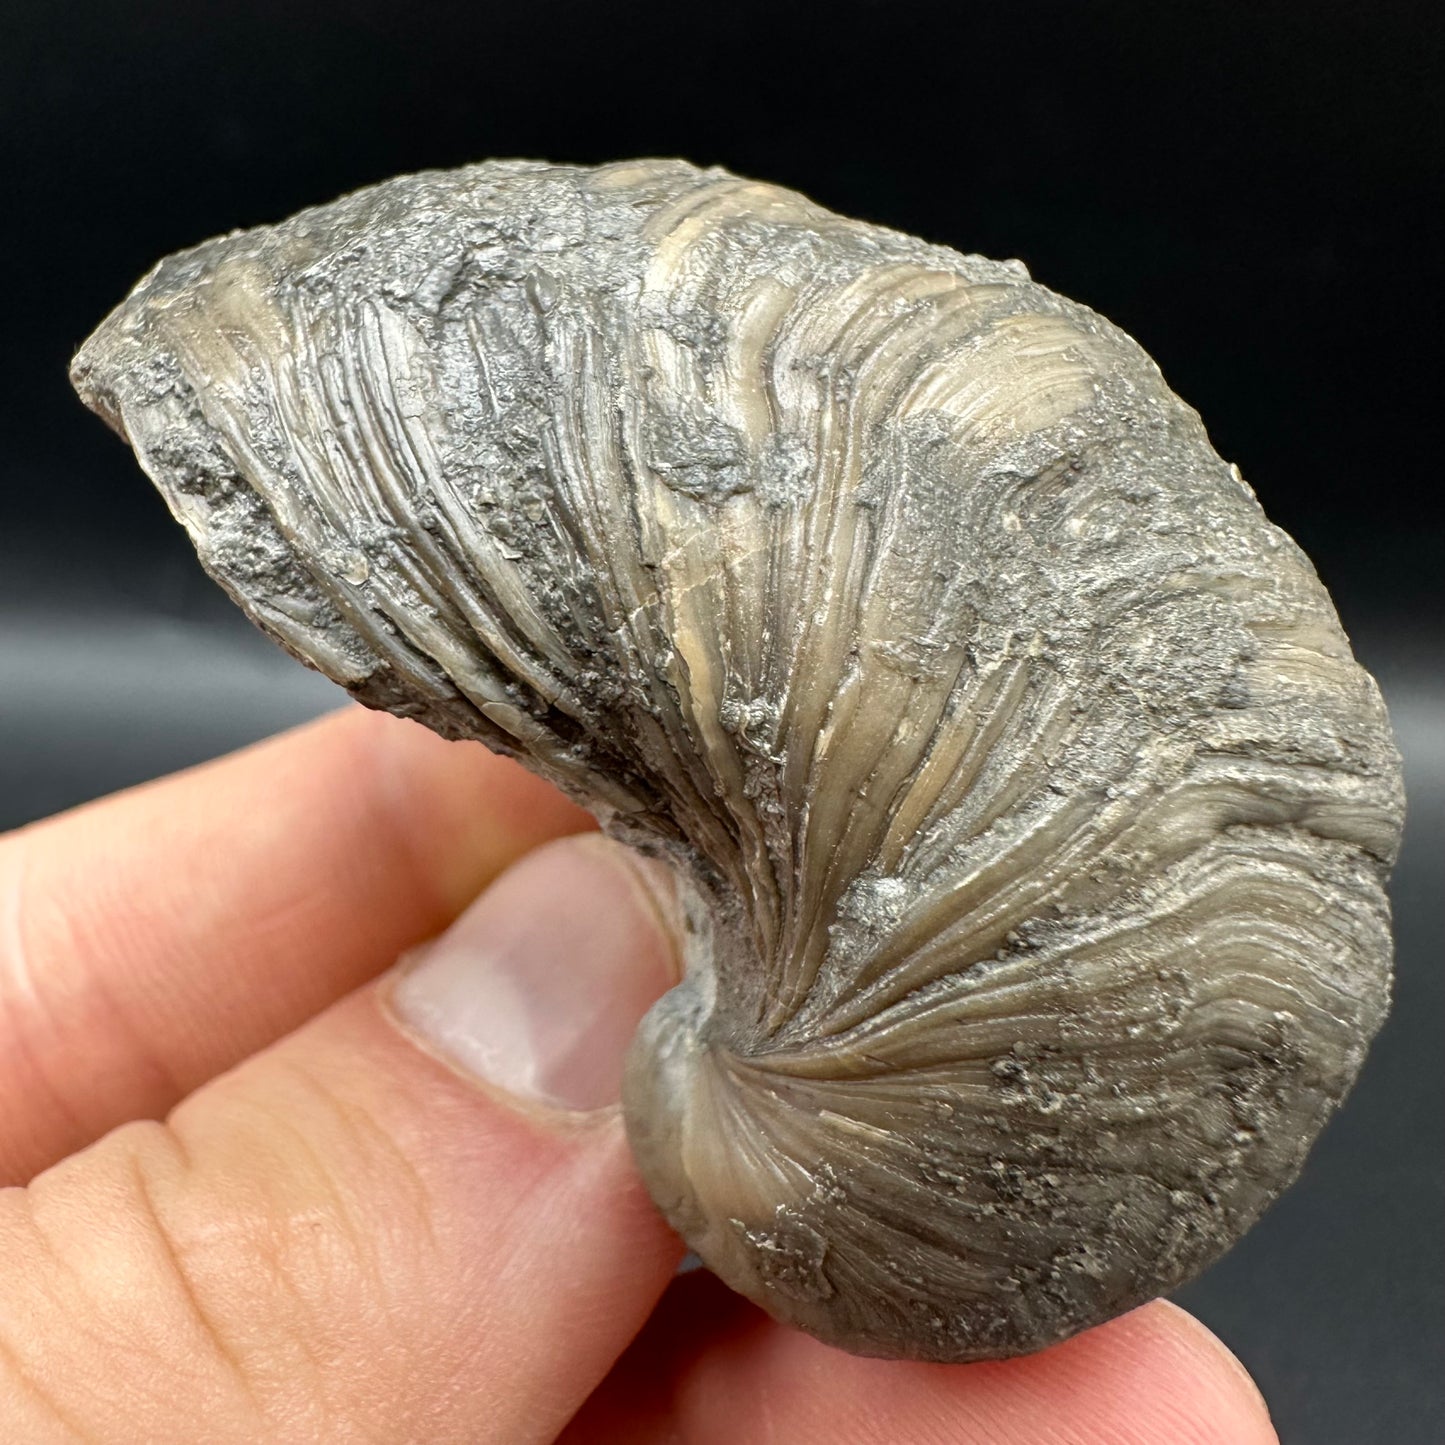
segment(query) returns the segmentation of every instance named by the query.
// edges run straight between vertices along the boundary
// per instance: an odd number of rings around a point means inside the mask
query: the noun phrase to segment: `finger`
[[[741,1440],[779,1440],[805,1445],[1152,1445],[1278,1445],[1264,1402],[1244,1369],[1206,1328],[1172,1305],[1158,1301],[1029,1358],[953,1366],[861,1359],[838,1352],[774,1322],[703,1273],[676,1281],[643,1333],[564,1433],[566,1444],[703,1445]]]
[[[444,927],[491,877],[537,842],[591,825],[588,817],[530,774],[473,744],[445,742],[414,724],[352,708],[221,761],[133,790],[0,839],[0,1183],[19,1182],[125,1119],[159,1117],[194,1087],[280,1036],[382,969],[405,948]]]
[[[615,846],[593,836],[551,844],[515,865],[402,980],[371,984],[184,1102],[167,1124],[130,1124],[0,1201],[0,1439],[46,1444],[53,1439],[259,1441],[533,1441],[550,1439],[635,1333],[674,1270],[680,1250],[634,1175],[616,1104],[623,1052],[640,1012],[673,979],[673,956],[653,903]]]

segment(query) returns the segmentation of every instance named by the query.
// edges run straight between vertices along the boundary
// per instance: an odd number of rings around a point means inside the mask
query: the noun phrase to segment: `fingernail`
[[[443,935],[404,958],[389,993],[389,1007],[404,1029],[459,1068],[526,1101],[572,1110],[596,1110],[618,1101],[625,1055],[638,1022],[652,1002],[677,980],[669,891],[661,867],[635,858],[619,845],[594,834],[560,840],[533,851],[501,875]]]

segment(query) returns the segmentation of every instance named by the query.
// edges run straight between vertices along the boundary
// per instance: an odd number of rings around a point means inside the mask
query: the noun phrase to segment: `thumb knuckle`
[[[176,1129],[152,1121],[123,1125],[90,1149],[42,1175],[27,1188],[0,1192],[0,1268],[7,1284],[0,1298],[0,1438],[40,1442],[172,1438],[178,1424],[196,1439],[347,1438],[347,1404],[326,1361],[326,1321],[340,1297],[370,1288],[378,1269],[363,1227],[321,1162],[309,1156],[278,1187],[275,1170],[239,1167],[244,1145],[196,1158]],[[178,1419],[177,1400],[186,1400],[185,1419]]]

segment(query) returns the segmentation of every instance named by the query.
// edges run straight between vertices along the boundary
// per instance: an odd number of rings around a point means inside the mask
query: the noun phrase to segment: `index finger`
[[[537,778],[474,743],[448,743],[415,724],[351,708],[213,763],[120,794],[0,838],[0,1184],[21,1182],[127,1119],[160,1117],[191,1090],[282,1035],[393,962],[403,950],[438,931],[519,854],[550,838],[591,826],[589,817]]]
[[[1196,1445],[1279,1445],[1264,1402],[1242,1365],[1204,1325],[1161,1299],[1028,1357],[956,1366],[853,1357],[772,1320],[701,1271],[676,1280],[636,1340],[562,1435],[562,1445],[723,1445],[736,1440],[779,1440],[801,1445]]]

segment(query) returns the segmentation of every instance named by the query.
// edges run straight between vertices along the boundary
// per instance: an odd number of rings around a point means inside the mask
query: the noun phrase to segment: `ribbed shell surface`
[[[84,347],[73,370],[80,392],[129,439],[213,574],[268,633],[364,701],[516,755],[596,810],[611,832],[679,865],[690,919],[685,978],[644,1020],[629,1062],[624,1108],[638,1163],[659,1205],[708,1266],[777,1315],[856,1352],[950,1360],[1009,1355],[1045,1345],[1175,1286],[1218,1256],[1288,1182],[1353,1078],[1386,1006],[1390,942],[1383,883],[1401,823],[1398,765],[1377,688],[1355,663],[1320,581],[1134,342],[1108,322],[1001,264],[836,216],[794,193],[673,160],[589,168],[506,161],[400,179],[163,261]]]

